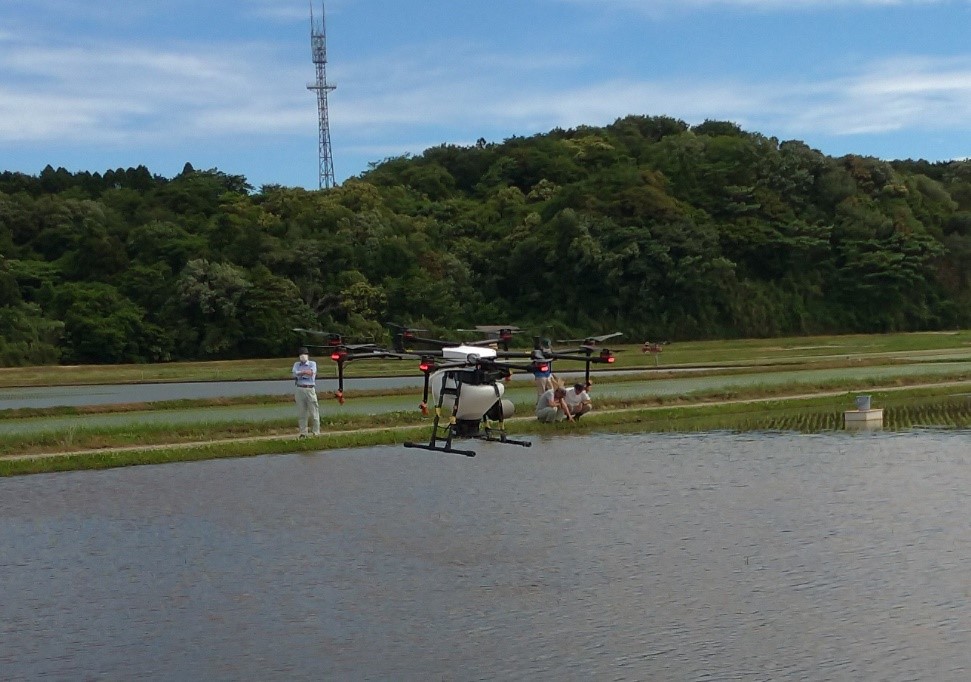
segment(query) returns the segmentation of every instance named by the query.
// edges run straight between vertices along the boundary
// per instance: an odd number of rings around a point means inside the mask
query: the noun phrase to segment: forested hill
[[[624,330],[630,340],[937,329],[971,325],[971,163],[888,162],[856,156],[830,158],[797,141],[782,142],[715,120],[691,128],[674,118],[630,116],[604,128],[584,127],[491,144],[435,147],[417,157],[388,159],[338,188],[321,192],[267,185],[254,192],[243,177],[191,168],[168,180],[142,167],[98,173],[46,169],[37,176],[0,173],[0,364],[149,361],[289,355],[298,341],[289,330],[296,326],[334,329],[357,335],[381,335],[381,322],[391,320],[443,329],[486,323],[513,323],[552,334]]]

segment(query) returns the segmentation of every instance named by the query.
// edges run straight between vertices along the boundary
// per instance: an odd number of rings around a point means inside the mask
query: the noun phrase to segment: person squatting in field
[[[572,416],[576,419],[592,410],[592,402],[588,391],[590,387],[591,383],[575,383],[572,389],[567,389],[564,398],[564,400]]]
[[[575,421],[565,400],[566,391],[562,388],[557,387],[546,391],[538,398],[536,406],[536,417],[540,422],[549,423],[565,420]]]

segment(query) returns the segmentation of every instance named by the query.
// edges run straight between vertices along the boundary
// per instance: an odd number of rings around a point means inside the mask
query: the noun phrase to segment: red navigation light
[[[427,372],[435,368],[435,363],[429,360],[424,360],[419,364],[419,369],[423,372]]]
[[[339,362],[345,358],[347,354],[346,351],[335,351],[330,356],[333,361]]]
[[[539,372],[545,372],[549,371],[549,364],[545,363],[542,363],[536,366]]]
[[[605,349],[600,353],[600,361],[608,363],[612,363],[616,360],[612,353],[609,350]]]

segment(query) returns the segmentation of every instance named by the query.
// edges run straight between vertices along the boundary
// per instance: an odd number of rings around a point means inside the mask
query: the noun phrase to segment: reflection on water
[[[964,680],[971,666],[969,578],[969,431],[910,433],[618,435],[540,440],[530,450],[482,445],[475,460],[380,448],[0,479],[0,568],[5,588],[0,610],[0,665],[4,679],[513,679]]]

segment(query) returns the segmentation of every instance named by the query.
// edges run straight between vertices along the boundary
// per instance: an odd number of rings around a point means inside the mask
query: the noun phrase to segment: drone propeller
[[[421,332],[427,332],[427,329],[419,328],[389,322],[385,325],[391,329],[396,333],[400,333],[406,336],[406,337]]]
[[[523,332],[520,328],[514,325],[478,325],[471,329],[459,329],[456,331],[465,332],[474,332],[487,335],[487,338],[477,341],[467,342],[466,345],[479,346],[483,346],[495,344],[501,344],[504,350],[508,351],[509,343],[514,335]]]
[[[339,346],[343,345],[343,338],[341,334],[337,333],[318,330],[313,330],[302,328],[293,328],[293,331],[297,332],[327,338],[326,346],[329,347]]]
[[[344,348],[351,352],[356,352],[368,350],[377,350],[381,347],[374,343],[364,343],[362,344],[343,344]]]
[[[560,343],[578,343],[585,347],[592,346],[597,346],[607,340],[624,335],[620,332],[616,332],[598,336],[592,336],[579,339],[569,339],[565,340],[559,339],[555,342]]]
[[[473,330],[485,333],[501,333],[506,332],[511,334],[520,333],[522,330],[518,327],[514,325],[477,325]],[[462,330],[465,331],[472,331],[470,330]]]
[[[303,328],[293,328],[293,331],[308,334],[319,336],[329,336],[327,337],[338,335],[337,333],[319,330],[314,330]]]
[[[522,332],[522,329],[513,325],[478,325],[471,329],[456,329],[460,332],[475,332],[483,334],[487,334],[491,336],[493,341],[497,338],[511,338],[511,336]]]
[[[579,346],[579,348],[585,351],[594,352],[608,352],[612,354],[624,352],[624,349],[612,350],[600,345],[594,344],[587,344]]]

